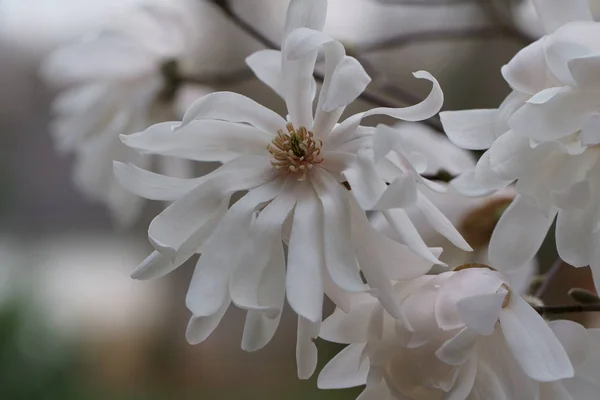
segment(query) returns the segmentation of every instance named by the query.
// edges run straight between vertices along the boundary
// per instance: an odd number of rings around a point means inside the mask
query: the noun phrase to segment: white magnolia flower
[[[444,125],[451,140],[462,147],[474,149],[490,148],[482,157],[474,170],[467,173],[454,183],[464,193],[481,194],[517,180],[516,188],[520,194],[502,216],[491,239],[489,256],[493,265],[506,270],[529,261],[537,252],[555,218],[557,248],[561,258],[574,266],[591,265],[597,285],[600,277],[600,231],[598,202],[600,187],[594,177],[600,170],[600,150],[598,137],[600,108],[600,81],[594,74],[600,51],[600,23],[584,21],[569,23],[522,50],[502,69],[503,75],[514,91],[497,110],[471,110],[441,114]],[[562,13],[562,8],[546,8],[546,16],[557,26],[559,17],[564,16],[570,21],[576,17]],[[583,20],[588,14],[579,15]]]
[[[350,313],[337,310],[323,323],[320,336],[328,341],[350,344],[324,368],[319,377],[319,388],[338,388],[368,385],[359,399],[443,400],[539,399],[540,382],[552,382],[574,376],[573,366],[565,349],[546,321],[522,298],[511,289],[506,278],[498,272],[485,268],[469,268],[433,276],[427,275],[408,283],[396,284],[397,297],[402,313],[401,320],[394,320],[373,300],[363,294],[355,294]]]
[[[346,311],[349,305],[344,291],[355,292],[367,290],[360,274],[361,270],[371,291],[392,315],[400,313],[392,295],[391,279],[412,279],[425,273],[437,259],[427,248],[427,258],[421,258],[404,245],[386,238],[370,225],[364,210],[405,206],[419,200],[418,184],[433,184],[421,178],[398,145],[400,140],[383,127],[374,139],[375,128],[360,126],[361,120],[370,115],[381,114],[412,121],[428,118],[440,109],[443,97],[437,81],[427,72],[414,74],[433,83],[433,91],[422,103],[403,109],[378,108],[352,116],[337,124],[346,106],[358,97],[370,80],[357,60],[346,55],[342,45],[321,32],[325,19],[327,2],[323,0],[293,0],[288,11],[283,51],[264,50],[251,55],[247,61],[257,76],[285,99],[289,114],[287,121],[272,111],[241,95],[225,92],[209,94],[192,105],[180,123],[170,122],[156,125],[141,133],[121,137],[125,144],[141,152],[171,156],[200,161],[217,161],[225,164],[211,174],[195,179],[175,179],[152,173],[131,165],[115,163],[117,178],[130,190],[149,199],[173,201],[149,226],[149,238],[156,250],[132,274],[138,280],[159,277],[172,271],[196,253],[201,252],[187,297],[187,305],[193,315],[186,334],[191,343],[200,343],[216,328],[231,302],[248,312],[241,346],[247,350],[258,350],[270,341],[278,325],[285,296],[298,317],[298,374],[303,378],[312,375],[316,362],[316,348],[310,339],[317,337],[322,317],[323,292]],[[464,247],[468,246],[439,210],[425,200],[423,208],[432,222]],[[313,100],[316,94],[313,72],[320,47],[325,51],[325,77],[313,117]],[[376,162],[384,159],[394,149],[401,162],[387,164],[386,173],[397,172],[389,187],[377,173]],[[232,194],[248,191],[231,206]],[[351,193],[342,186],[344,181],[352,188]],[[284,254],[283,241],[287,244],[287,263]]]
[[[196,38],[195,22],[192,14],[193,4],[183,0],[169,4],[141,5],[115,21],[113,25],[53,52],[44,63],[42,73],[48,83],[64,89],[58,96],[53,105],[54,120],[51,128],[59,151],[76,154],[74,178],[79,187],[91,198],[107,204],[119,224],[128,225],[134,222],[141,212],[142,200],[123,189],[112,177],[112,160],[132,161],[143,168],[150,168],[153,161],[150,157],[138,155],[119,141],[119,134],[136,132],[146,128],[154,122],[174,119],[176,102],[159,98],[166,85],[161,68],[166,61],[175,60],[185,69],[184,57],[191,50]],[[165,173],[186,177],[191,175],[191,165],[180,160],[162,159],[157,162],[160,169]],[[195,94],[207,93],[203,90]]]

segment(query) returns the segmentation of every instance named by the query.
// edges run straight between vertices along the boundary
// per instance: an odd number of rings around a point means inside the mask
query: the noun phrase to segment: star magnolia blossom
[[[115,163],[115,173],[124,186],[146,198],[173,201],[149,226],[149,237],[156,250],[132,274],[137,279],[155,278],[169,273],[197,252],[201,253],[187,296],[187,305],[193,314],[186,334],[191,343],[200,343],[216,328],[231,302],[248,311],[242,342],[244,350],[256,350],[269,343],[278,325],[285,297],[298,316],[297,355],[299,377],[311,376],[316,364],[316,348],[312,341],[319,333],[324,293],[342,308],[348,310],[349,304],[344,291],[357,292],[369,289],[392,315],[398,315],[397,304],[393,301],[391,279],[411,279],[426,273],[437,259],[427,247],[418,256],[406,246],[382,236],[369,223],[364,210],[406,206],[420,200],[418,185],[436,185],[421,178],[400,147],[403,141],[382,127],[374,138],[375,128],[361,127],[363,117],[380,114],[413,121],[431,117],[441,108],[443,97],[438,84],[426,71],[414,74],[433,83],[433,91],[422,103],[403,109],[377,108],[337,123],[346,106],[358,97],[370,80],[357,60],[346,55],[343,46],[322,33],[327,4],[324,0],[293,0],[288,11],[283,52],[263,50],[249,57],[248,63],[258,77],[284,97],[290,115],[287,121],[272,111],[241,95],[225,92],[209,94],[192,105],[180,123],[170,122],[156,125],[141,133],[122,137],[124,143],[140,152],[172,156],[201,161],[218,161],[225,164],[211,174],[195,179],[176,179],[154,174],[131,165]],[[464,247],[468,246],[449,222],[430,202],[424,201],[423,209],[431,222]],[[322,46],[325,51],[325,79],[320,91],[314,118],[312,106],[316,90],[313,74],[318,51]],[[388,188],[377,172],[381,163],[387,174],[398,173]],[[241,191],[249,191],[231,206],[232,194]],[[284,257],[283,241],[288,244],[287,263]],[[352,188],[351,193],[342,186],[344,181]],[[361,270],[368,285],[362,282]]]
[[[386,313],[377,302],[362,293],[354,295],[350,313],[337,310],[323,323],[320,336],[326,340],[350,344],[324,368],[319,377],[319,388],[341,388],[368,385],[358,399],[440,400],[444,399],[461,400],[540,399],[540,382],[546,392],[553,393],[556,389],[547,385],[563,385],[557,380],[573,378],[574,371],[570,356],[578,367],[584,363],[580,345],[587,351],[586,342],[573,342],[586,335],[579,326],[566,328],[562,325],[559,337],[564,339],[569,354],[551,327],[529,304],[510,288],[510,284],[502,274],[484,267],[472,267],[434,276],[427,275],[408,283],[396,284],[396,297],[402,311],[402,318],[395,320]],[[595,372],[588,371],[588,375],[575,377],[584,380]],[[590,362],[599,362],[595,354]]]
[[[129,225],[136,221],[141,211],[141,199],[125,190],[113,179],[112,160],[134,162],[141,167],[150,168],[152,161],[150,157],[142,157],[122,144],[119,139],[119,134],[136,132],[146,128],[154,121],[172,119],[175,112],[172,102],[158,99],[165,86],[165,82],[160,69],[167,60],[180,59],[190,50],[194,41],[194,20],[189,15],[190,9],[184,0],[168,5],[148,5],[135,8],[112,26],[82,40],[58,49],[48,57],[42,68],[43,76],[48,83],[63,89],[53,104],[54,119],[52,128],[58,151],[75,153],[77,157],[74,172],[75,183],[91,198],[107,204],[119,225]],[[191,165],[176,159],[160,159],[160,170],[168,174],[187,177],[191,175]]]
[[[600,273],[600,212],[598,208],[600,192],[597,176],[600,172],[600,99],[599,80],[595,74],[600,53],[600,23],[589,21],[570,22],[519,52],[502,70],[503,75],[513,90],[498,110],[474,110],[442,113],[442,120],[450,139],[461,147],[473,149],[489,149],[481,158],[476,168],[457,179],[454,184],[461,192],[476,195],[504,186],[517,179],[516,188],[520,194],[502,216],[491,238],[489,255],[492,264],[506,270],[524,263],[535,255],[556,216],[556,238],[558,253],[563,260],[574,266],[591,266],[598,288]],[[559,17],[564,16],[569,22],[576,17],[570,13],[558,13],[563,9],[550,7],[544,10],[549,26],[556,26]],[[589,16],[589,12],[580,14],[581,20]],[[569,2],[569,10],[574,11],[579,7],[570,8],[575,2]]]

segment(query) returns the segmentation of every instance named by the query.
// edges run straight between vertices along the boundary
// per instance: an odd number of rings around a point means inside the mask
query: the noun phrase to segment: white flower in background
[[[398,283],[395,287],[402,314],[402,319],[394,320],[372,299],[362,294],[354,295],[351,311],[347,313],[337,309],[322,325],[320,336],[326,340],[350,344],[324,368],[319,377],[319,388],[341,388],[368,385],[359,399],[441,400],[538,399],[540,384],[574,377],[573,366],[565,349],[549,325],[527,302],[511,289],[509,282],[501,273],[485,268],[469,268],[433,276],[427,275],[407,283]],[[564,340],[579,338],[568,336]]]
[[[569,20],[569,14],[575,17],[571,20],[579,20],[579,15],[583,12],[587,13],[591,11],[591,15],[596,19],[600,16],[600,0],[575,1],[575,2],[560,0],[525,0],[514,4],[512,11],[515,24],[521,29],[530,35],[534,38],[538,38],[555,29],[556,25],[563,24]],[[564,7],[554,14],[561,16],[557,19],[551,18],[546,18],[547,14],[544,3],[549,4],[553,7]],[[541,6],[536,10],[536,5]],[[541,17],[538,13],[542,13]]]
[[[163,173],[186,177],[191,175],[191,165],[175,159],[153,160],[149,157],[141,157],[120,142],[119,135],[139,131],[156,122],[174,119],[176,102],[159,97],[167,85],[160,69],[166,61],[177,60],[185,68],[184,56],[192,49],[198,33],[195,25],[193,3],[183,0],[167,5],[142,5],[123,15],[109,27],[56,50],[47,58],[42,67],[42,75],[48,83],[62,89],[53,104],[52,132],[59,152],[76,153],[74,178],[79,187],[91,198],[107,204],[120,226],[134,223],[141,211],[142,200],[123,189],[115,180],[112,173],[112,160],[119,160],[133,162],[148,169],[154,161]],[[198,91],[197,96],[207,91]]]
[[[600,230],[598,202],[600,187],[594,176],[600,172],[600,117],[600,80],[595,73],[600,55],[600,23],[589,21],[569,23],[520,51],[501,71],[513,91],[498,110],[473,110],[442,113],[442,120],[450,139],[461,147],[473,149],[489,149],[479,161],[476,168],[460,177],[454,184],[460,192],[476,195],[507,185],[516,180],[516,189],[520,194],[502,216],[491,238],[489,255],[491,263],[500,269],[508,270],[529,261],[537,252],[556,216],[556,238],[558,253],[565,262],[575,266],[591,266],[597,286],[600,278]],[[560,7],[552,8],[549,2],[543,12],[549,22],[548,26],[557,26],[561,15],[571,22],[576,16],[567,13]],[[572,11],[580,9],[573,2],[569,2]],[[589,18],[589,12],[580,14],[581,19]]]
[[[437,259],[427,248],[429,261],[414,254],[409,248],[378,233],[369,223],[364,210],[402,207],[418,200],[418,183],[434,185],[420,177],[398,146],[398,139],[383,128],[374,138],[375,128],[359,126],[366,116],[381,114],[412,121],[430,118],[442,106],[443,96],[436,80],[425,71],[414,74],[433,83],[433,89],[427,99],[417,105],[402,109],[379,108],[355,115],[337,124],[346,106],[358,97],[370,80],[358,61],[346,55],[342,45],[321,32],[325,19],[327,2],[323,0],[293,0],[289,6],[283,51],[264,50],[251,55],[247,61],[257,76],[285,99],[289,114],[288,121],[250,99],[234,93],[222,92],[207,95],[192,105],[181,122],[158,124],[140,133],[121,137],[124,143],[140,152],[203,161],[217,161],[225,164],[212,173],[196,179],[176,179],[152,173],[131,165],[115,163],[115,173],[124,186],[146,199],[174,201],[149,226],[149,238],[156,250],[134,271],[133,278],[144,279],[160,277],[172,271],[196,253],[201,252],[187,297],[187,306],[193,314],[186,335],[191,343],[201,343],[216,328],[231,302],[248,311],[242,341],[244,350],[258,350],[270,341],[278,325],[285,297],[298,316],[297,355],[299,377],[311,376],[316,364],[316,348],[312,341],[319,333],[324,293],[343,309],[348,310],[347,292],[371,291],[390,314],[398,316],[399,311],[392,292],[391,279],[411,279],[426,273]],[[434,225],[443,227],[446,234],[464,247],[468,246],[439,210],[427,203],[424,207]],[[313,74],[319,48],[325,51],[325,77],[313,117],[313,100],[317,92]],[[387,173],[397,173],[389,187],[377,173],[375,163],[388,155],[391,149],[401,160],[387,165]],[[230,206],[232,195],[243,190],[248,192]],[[351,193],[342,186],[344,181],[352,188]],[[288,247],[286,263],[283,242]],[[368,285],[362,283],[361,270]]]

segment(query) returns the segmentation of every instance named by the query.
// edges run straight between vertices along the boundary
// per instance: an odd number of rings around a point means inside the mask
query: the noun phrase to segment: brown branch
[[[534,307],[537,312],[542,315],[547,314],[559,314],[568,313],[591,312],[600,312],[600,303],[598,304],[582,304],[568,305],[546,306],[538,306]]]
[[[513,29],[504,25],[479,28],[457,29],[448,29],[414,33],[412,34],[403,34],[372,43],[362,44],[356,46],[356,51],[363,54],[368,52],[372,52],[392,49],[396,50],[416,43],[440,41],[463,40],[468,40],[475,41],[499,38],[506,38],[522,40],[522,36]]]

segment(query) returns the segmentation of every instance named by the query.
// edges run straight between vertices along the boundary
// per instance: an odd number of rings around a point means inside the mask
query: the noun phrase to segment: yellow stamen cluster
[[[297,179],[301,181],[306,179],[306,175],[315,165],[322,162],[321,152],[322,142],[314,138],[314,134],[303,127],[295,129],[292,123],[286,124],[287,132],[282,129],[278,130],[277,135],[267,147],[273,158],[272,165],[277,169],[298,175]]]

